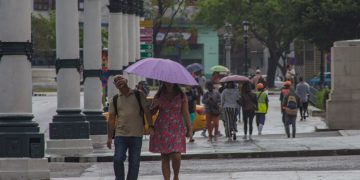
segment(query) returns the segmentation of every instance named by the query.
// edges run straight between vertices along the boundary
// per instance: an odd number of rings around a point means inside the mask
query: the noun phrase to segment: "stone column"
[[[80,74],[79,45],[79,27],[78,0],[67,0],[65,1],[56,1],[56,46],[57,58],[56,62],[57,80],[57,95],[58,99],[57,106],[57,112],[58,114],[53,117],[53,121],[50,125],[50,140],[47,144],[48,146],[47,152],[50,154],[55,154],[65,156],[76,156],[91,153],[92,151],[92,143],[89,137],[89,124],[81,113],[80,104]]]
[[[25,0],[20,0],[16,1],[10,0],[0,0],[0,22],[1,26],[0,33],[0,103],[0,179],[22,179],[26,176],[26,179],[50,179],[48,163],[46,158],[44,158],[44,134],[40,133],[39,127],[37,123],[33,121],[32,104],[32,87],[31,56],[32,52],[31,33],[31,1]]]
[[[129,37],[129,27],[128,29],[129,23],[129,13],[128,0],[123,0],[124,5],[123,12],[123,19],[122,26],[123,24],[122,38],[123,36],[122,45],[122,50],[123,50],[122,54],[123,70],[129,65],[129,48],[130,50],[129,44],[129,40],[131,40]],[[129,79],[129,74],[125,72],[124,75],[125,78]],[[131,88],[130,82],[128,84]]]
[[[126,3],[124,1],[116,0],[109,0],[110,3],[108,7],[110,12],[109,17],[109,32],[108,37],[109,35],[108,48],[108,62],[109,72],[110,76],[108,82],[108,102],[111,102],[111,98],[119,92],[115,87],[113,83],[113,76],[117,74],[122,74],[122,69],[124,65],[124,59],[123,54],[124,50],[123,46],[124,46],[123,38],[125,26],[123,22],[124,18],[123,12],[126,7]]]
[[[136,40],[135,49],[135,59],[138,60],[140,59],[140,21],[141,17],[139,17],[143,15],[143,0],[137,0],[135,11],[136,16],[135,17],[135,30],[136,34],[135,36]],[[143,77],[138,76],[136,78],[136,84],[143,79],[141,78]]]
[[[133,65],[131,64],[135,63],[136,55],[136,40],[137,42],[136,34],[137,36],[136,29],[136,10],[137,0],[127,0],[128,2],[128,38],[129,36],[128,43],[128,48],[129,46],[128,53],[128,61],[129,61],[128,65]],[[136,76],[132,74],[129,74],[129,84],[130,88],[135,88],[136,82]]]
[[[360,40],[349,40],[347,41],[339,41],[335,42],[331,50],[331,58],[332,56],[331,65],[331,91],[329,100],[327,102],[326,120],[330,129],[360,129],[360,124],[359,117],[358,113],[360,105],[360,83],[358,83],[360,79]]]
[[[107,135],[107,124],[103,115],[102,104],[102,94],[101,71],[101,55],[102,51],[101,36],[101,0],[85,0],[84,5],[84,69],[83,73],[84,81],[84,108],[83,112],[86,116],[86,120],[90,123],[90,137],[93,143],[93,147],[96,148],[102,147],[106,145]]]

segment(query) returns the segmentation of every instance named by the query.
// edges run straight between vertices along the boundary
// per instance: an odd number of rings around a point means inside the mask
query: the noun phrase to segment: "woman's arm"
[[[192,133],[192,124],[191,124],[189,111],[188,102],[186,95],[184,95],[184,100],[182,102],[182,109],[181,109],[183,117],[185,118],[188,130],[188,133],[191,137]]]

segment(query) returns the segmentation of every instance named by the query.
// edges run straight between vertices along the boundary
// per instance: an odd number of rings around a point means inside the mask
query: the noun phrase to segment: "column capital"
[[[127,6],[127,0],[109,0],[109,3],[108,8],[111,14],[112,13],[126,13],[125,10],[126,12]]]

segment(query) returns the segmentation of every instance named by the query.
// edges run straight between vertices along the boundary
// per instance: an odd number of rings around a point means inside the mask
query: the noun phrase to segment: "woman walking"
[[[244,135],[243,139],[247,140],[247,133],[249,129],[249,140],[252,140],[253,123],[254,115],[255,117],[255,112],[257,109],[257,99],[255,93],[254,94],[251,90],[251,84],[248,82],[247,82],[242,86],[241,99],[241,103],[243,111],[244,131]],[[249,128],[248,130],[248,126],[249,124]]]
[[[258,83],[256,86],[257,91],[256,94],[258,104],[258,108],[256,112],[256,123],[258,130],[258,135],[262,135],[262,131],[265,121],[265,117],[268,109],[268,105],[269,99],[268,101],[268,96],[264,91],[264,86],[262,83]]]
[[[162,173],[165,180],[170,180],[171,173],[170,166],[170,161],[172,162],[172,166],[174,175],[174,180],[179,180],[179,175],[181,160],[181,153],[186,153],[186,128],[184,123],[183,118],[184,117],[188,126],[188,133],[192,135],[192,128],[191,123],[189,117],[188,104],[186,95],[182,92],[179,86],[175,84],[164,82],[159,89],[154,98],[152,108],[159,111],[158,117],[153,126],[149,128],[154,128],[154,132],[152,136],[150,136],[150,144],[149,148],[150,152],[157,153],[161,153],[161,159]]]
[[[233,82],[227,82],[226,87],[223,91],[221,95],[221,105],[223,108],[225,115],[224,122],[226,137],[228,137],[228,141],[235,140],[236,140],[237,125],[236,123],[237,119],[236,114],[237,116],[237,109],[239,108],[240,94],[239,90],[235,87],[235,83]]]

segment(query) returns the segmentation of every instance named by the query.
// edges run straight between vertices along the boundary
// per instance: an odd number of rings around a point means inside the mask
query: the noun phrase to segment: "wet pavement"
[[[243,140],[243,124],[239,121],[238,126],[237,141],[229,141],[224,136],[218,137],[216,141],[209,142],[206,138],[201,136],[199,131],[195,133],[195,142],[191,143],[187,143],[187,153],[182,156],[183,159],[215,159],[238,158],[281,157],[331,156],[338,155],[351,155],[360,154],[360,150],[359,131],[328,131],[326,124],[321,117],[309,117],[304,121],[297,120],[297,133],[296,138],[286,138],[284,128],[281,119],[279,95],[270,95],[270,106],[263,131],[263,135],[256,135],[258,134],[255,122],[252,140]],[[335,171],[291,171],[265,172],[218,173],[205,175],[201,174],[182,175],[181,179],[251,179],[255,180],[260,179],[264,179],[264,175],[269,180],[281,177],[287,177],[282,179],[342,179],[343,175],[349,179],[359,179],[360,175],[360,171],[342,171],[341,175]],[[112,162],[113,151],[106,148],[95,149],[94,153],[78,157],[48,157],[50,162]],[[159,160],[159,154],[155,154],[148,151],[149,137],[145,136],[143,142],[141,157],[143,161],[150,161]],[[89,176],[81,178],[53,178],[58,180],[103,179],[114,179],[114,177],[101,176],[103,170],[93,166],[86,171],[97,172],[97,177],[91,178]],[[142,176],[138,179],[155,179],[162,179],[162,176]],[[224,129],[221,123],[220,131],[224,134]],[[311,107],[312,111],[317,109]]]

